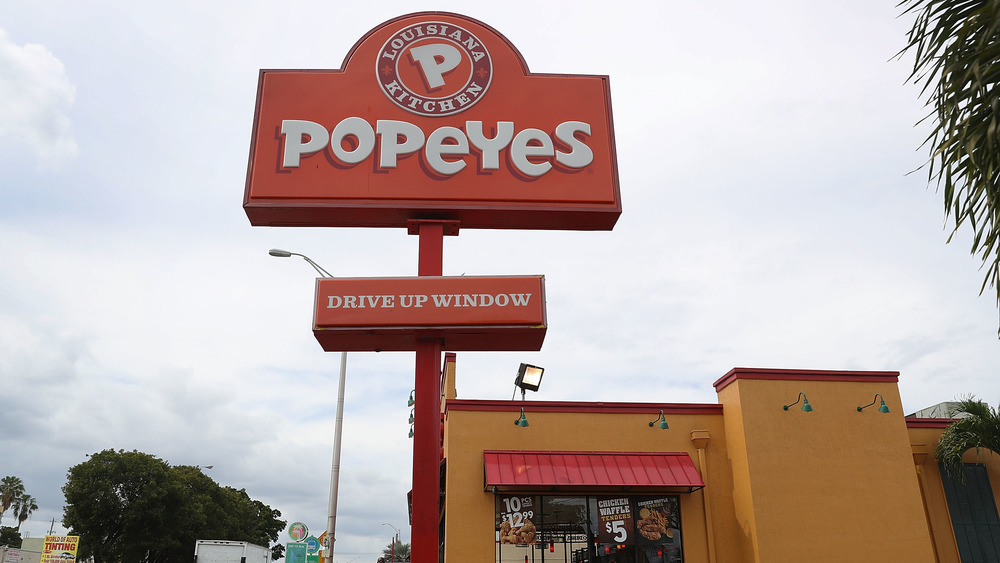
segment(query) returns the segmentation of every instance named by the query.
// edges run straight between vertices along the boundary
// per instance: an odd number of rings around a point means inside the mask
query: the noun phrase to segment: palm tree
[[[34,497],[27,494],[22,494],[19,498],[15,500],[12,506],[14,514],[18,521],[16,529],[18,532],[21,524],[29,518],[32,513],[38,509],[38,506]]]
[[[910,80],[921,86],[931,111],[927,118],[933,120],[934,128],[925,143],[930,148],[929,181],[943,189],[946,216],[953,217],[954,225],[949,241],[964,223],[969,223],[973,232],[972,255],[980,255],[986,274],[980,292],[988,285],[997,289],[997,299],[1000,304],[1000,152],[1000,76],[1000,13],[994,2],[986,0],[901,0],[904,15],[915,15],[916,19],[909,33],[907,46],[899,53],[914,52],[915,60]]]
[[[21,497],[24,493],[24,485],[20,478],[12,476],[7,476],[0,480],[0,521],[4,512],[13,505],[14,501]]]
[[[393,561],[397,562],[410,561],[410,544],[405,544],[396,539],[383,549],[384,562],[388,563]]]
[[[961,416],[956,421],[946,428],[939,440],[936,450],[936,455],[950,478],[960,483],[964,483],[963,454],[974,447],[979,454],[984,448],[994,452],[1000,452],[1000,412],[992,408],[986,403],[970,397],[959,400],[952,410],[952,417]]]

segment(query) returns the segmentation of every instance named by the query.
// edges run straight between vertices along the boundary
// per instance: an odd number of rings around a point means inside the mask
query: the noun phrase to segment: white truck
[[[246,542],[222,540],[196,540],[194,563],[205,563],[209,562],[220,563],[270,563],[271,553],[268,548]]]

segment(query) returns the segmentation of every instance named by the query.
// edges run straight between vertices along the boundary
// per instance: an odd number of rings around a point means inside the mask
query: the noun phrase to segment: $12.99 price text
[[[504,510],[500,515],[502,520],[510,523],[512,527],[518,527],[524,525],[526,521],[530,521],[534,515],[532,497],[506,497],[502,499],[504,504]]]

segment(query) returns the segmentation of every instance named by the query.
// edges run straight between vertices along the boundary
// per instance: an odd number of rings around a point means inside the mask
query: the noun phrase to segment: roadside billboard
[[[79,542],[79,536],[68,536],[46,535],[41,554],[40,563],[75,563],[77,557],[77,553]]]

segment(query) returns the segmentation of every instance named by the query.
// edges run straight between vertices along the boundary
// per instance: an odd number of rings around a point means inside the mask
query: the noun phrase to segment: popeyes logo
[[[410,112],[429,117],[451,115],[470,108],[488,89],[492,75],[492,60],[484,44],[473,34],[464,28],[443,22],[433,21],[406,26],[386,41],[376,62],[379,85],[386,96],[398,106]]]
[[[410,219],[442,218],[459,222],[462,228],[516,228],[610,230],[621,213],[608,80],[607,76],[532,74],[518,51],[497,31],[471,18],[441,11],[406,15],[376,27],[355,44],[340,70],[261,70],[244,206],[253,225],[322,226],[405,226]]]

